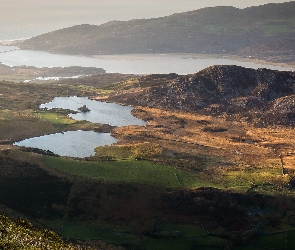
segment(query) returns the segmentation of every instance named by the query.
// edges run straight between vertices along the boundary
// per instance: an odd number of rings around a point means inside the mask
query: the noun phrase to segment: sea
[[[210,66],[217,65],[236,65],[255,69],[262,68],[266,68],[274,70],[287,71],[294,71],[295,67],[281,66],[279,65],[263,64],[258,61],[248,60],[243,61],[235,60],[222,56],[217,56],[190,54],[140,54],[118,55],[100,55],[94,56],[72,55],[56,54],[43,51],[29,50],[21,50],[13,46],[0,46],[0,62],[5,65],[11,66],[32,66],[40,68],[45,67],[64,67],[77,66],[103,68],[109,73],[136,74],[161,74],[176,73],[181,75],[188,74],[192,74]]]

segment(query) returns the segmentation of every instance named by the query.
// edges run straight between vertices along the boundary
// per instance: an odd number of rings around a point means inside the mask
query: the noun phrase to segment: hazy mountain
[[[47,1],[25,0],[11,0],[9,1],[1,1],[1,7],[0,12],[1,16],[0,31],[0,40],[21,39],[28,38],[58,29],[80,24],[86,23],[99,25],[111,20],[128,20],[142,18],[152,18],[170,15],[174,13],[183,12],[213,6],[217,6],[221,4],[227,6],[234,6],[239,8],[243,8],[256,5],[260,5],[272,2],[276,3],[281,2],[285,2],[285,0],[250,0],[246,1],[228,0],[214,0],[206,1],[184,0],[127,0],[98,0],[86,0],[82,1],[76,0],[65,1],[55,0]]]
[[[242,9],[231,7],[216,7],[200,9],[195,11],[180,13],[165,17],[149,19],[139,19],[128,21],[114,21],[103,24],[99,26],[83,24],[59,30],[35,37],[25,41],[21,46],[22,49],[31,49],[44,50],[57,53],[78,54],[113,54],[136,53],[240,53],[240,51],[247,47],[270,42],[280,39],[295,39],[295,34],[294,30],[295,24],[295,1],[279,4],[268,4],[261,6]]]
[[[293,38],[288,39],[280,39],[259,44],[243,48],[243,49],[239,51],[238,55],[244,56],[259,57],[259,58],[267,61],[280,62],[295,62],[295,38]]]

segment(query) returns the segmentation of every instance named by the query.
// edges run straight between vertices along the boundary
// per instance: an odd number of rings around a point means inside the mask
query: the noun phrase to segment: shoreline
[[[149,53],[151,54],[120,54],[98,55],[82,55],[88,57],[100,59],[105,59],[128,60],[143,60],[145,56],[146,58],[147,56],[154,57],[172,57],[176,56],[183,57],[187,59],[225,59],[242,62],[246,62],[264,65],[269,65],[281,67],[293,67],[295,70],[295,62],[293,63],[277,62],[273,62],[260,59],[244,57],[236,55],[230,54],[207,54],[185,53],[159,53],[155,54]]]
[[[211,54],[189,53],[147,53],[125,54],[72,54],[54,53],[50,52],[48,53],[54,54],[80,56],[99,59],[103,59],[130,60],[144,60],[147,56],[152,57],[166,57],[175,56],[184,57],[188,59],[225,59],[242,62],[247,62],[256,64],[267,65],[282,67],[290,67],[295,69],[295,61],[290,63],[286,62],[272,62],[274,61],[250,57],[244,57],[239,55],[231,54]],[[14,39],[0,40],[0,46],[14,46],[21,50],[17,45],[18,45],[24,41],[31,38],[21,38],[19,39]],[[45,51],[43,52],[49,52]]]
[[[16,39],[14,40],[0,40],[0,46],[14,46],[21,42],[25,41],[26,40],[28,39]]]
[[[208,60],[212,59],[227,60],[244,63],[252,63],[257,65],[261,68],[269,66],[287,68],[285,69],[272,69],[274,70],[291,71],[295,71],[295,62],[289,62],[291,63],[283,62],[274,62],[256,58],[239,56],[240,55],[228,54],[209,54],[187,53],[148,53],[142,54],[144,53],[132,54],[106,54],[108,55],[102,54],[85,55],[81,54],[79,55],[71,54],[59,54],[51,53],[46,51],[42,51],[52,54],[56,55],[75,56],[80,56],[88,58],[97,59],[107,60],[126,61],[141,61],[145,60],[149,58],[159,59],[168,58],[173,58],[177,57],[181,59],[194,60],[201,59]],[[0,46],[7,47],[11,46],[15,46],[17,50],[21,50],[17,45],[25,39],[20,39],[18,40],[10,40],[0,41]],[[13,66],[7,65],[13,68],[19,66]],[[217,64],[213,62],[212,66]],[[1,64],[6,65],[3,61]]]

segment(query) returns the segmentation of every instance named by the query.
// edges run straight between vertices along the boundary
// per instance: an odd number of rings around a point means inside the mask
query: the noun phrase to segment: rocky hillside
[[[295,72],[286,72],[263,69],[254,70],[237,66],[212,66],[201,71],[195,74],[182,76],[163,84],[160,81],[158,86],[146,88],[140,93],[124,93],[111,96],[110,99],[121,102],[164,109],[188,112],[196,112],[215,115],[226,115],[229,117],[238,117],[257,122],[261,124],[276,124],[295,125]]]
[[[99,54],[152,53],[236,53],[246,47],[273,41],[279,39],[288,39],[295,38],[295,34],[294,30],[295,24],[295,1],[277,4],[271,4],[243,9],[239,9],[232,7],[222,7],[206,8],[159,18],[134,20],[128,21],[112,21],[99,26],[85,24],[59,30],[32,38],[20,45],[22,49],[31,49],[44,50],[57,53],[80,54]]]
[[[295,62],[295,38],[291,39],[281,39],[268,42],[256,45],[251,46],[244,48],[237,53],[238,55],[249,57],[262,59],[266,61],[279,62],[283,62],[287,63],[291,62]]]
[[[40,229],[34,228],[32,224],[28,221],[23,219],[13,220],[6,216],[0,215],[0,249],[29,249],[33,250],[44,249],[51,249],[78,250],[87,249],[89,250],[94,248],[70,244],[63,241],[61,237],[56,233],[52,231],[45,229]]]

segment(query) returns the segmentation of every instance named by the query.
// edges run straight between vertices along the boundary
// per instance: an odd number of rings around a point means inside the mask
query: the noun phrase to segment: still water
[[[102,146],[118,142],[117,140],[108,133],[99,133],[91,131],[83,131],[80,130],[76,131],[71,131],[41,136],[28,139],[18,142],[14,143],[14,145],[38,148],[45,150],[49,150],[52,152],[61,156],[80,157],[82,158],[94,155],[94,149],[99,146]]]
[[[114,126],[142,125],[146,125],[146,122],[136,118],[130,113],[133,108],[128,106],[123,106],[118,104],[112,103],[108,103],[99,101],[91,100],[87,98],[83,97],[78,97],[75,96],[71,97],[58,97],[54,98],[51,102],[45,104],[41,104],[39,108],[45,108],[49,109],[56,108],[69,109],[74,111],[78,111],[78,108],[85,105],[91,110],[88,112],[81,112],[74,114],[70,114],[70,117],[76,120],[84,120],[89,121],[95,123],[99,123],[108,124]]]
[[[63,156],[80,157],[86,157],[94,155],[94,149],[99,146],[109,145],[118,141],[108,133],[101,133],[90,131],[82,131],[72,131],[61,133],[59,133],[32,138],[17,142],[13,145],[37,148],[45,150],[49,150],[56,154]],[[84,113],[80,112],[76,114],[70,114],[71,117],[76,120],[86,120],[95,123],[109,124],[115,126],[140,125],[145,125],[145,122],[132,116],[130,112],[132,108],[128,106],[123,106],[112,103],[106,103],[92,100],[82,97],[57,97],[51,102],[45,104],[41,104],[39,108],[45,108],[49,109],[56,108],[69,109],[74,111],[78,111],[78,108],[85,105],[91,110]]]
[[[249,68],[265,68],[277,70],[294,71],[295,67],[285,67],[261,64],[250,62],[245,62],[222,58],[212,58],[208,57],[204,58],[197,55],[189,54],[152,54],[130,55],[104,55],[93,57],[52,54],[44,51],[16,50],[12,51],[13,47],[0,46],[0,51],[5,52],[0,54],[0,62],[9,66],[23,66],[21,65],[40,67],[62,67],[77,66],[103,68],[109,73],[142,74],[146,74],[161,73],[165,74],[169,73],[186,74],[190,74],[195,73],[207,67],[214,65],[237,65]]]

